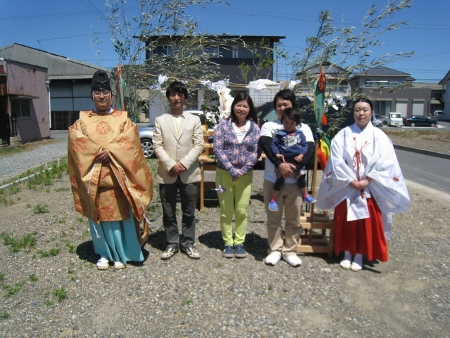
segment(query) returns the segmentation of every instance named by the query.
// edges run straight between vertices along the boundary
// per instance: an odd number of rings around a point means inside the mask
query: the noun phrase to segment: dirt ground
[[[142,266],[129,264],[125,270],[98,271],[95,267],[96,259],[86,221],[75,212],[67,176],[52,181],[52,185],[31,189],[24,184],[17,193],[9,195],[12,205],[0,205],[0,233],[19,240],[30,234],[36,239],[36,245],[13,252],[4,240],[0,239],[0,337],[180,337],[237,337],[450,337],[450,265],[449,196],[434,193],[414,184],[408,184],[412,204],[406,213],[394,217],[393,237],[389,244],[389,263],[366,262],[364,270],[357,273],[340,269],[338,257],[329,258],[321,254],[301,254],[302,266],[294,269],[282,261],[273,268],[262,263],[267,251],[264,207],[262,201],[262,171],[255,171],[245,247],[250,256],[242,260],[222,258],[218,203],[213,192],[208,192],[205,213],[197,212],[197,247],[202,257],[198,262],[179,253],[168,262],[159,258],[164,248],[164,235],[157,222],[153,222],[153,232],[144,250],[146,259]],[[46,208],[48,212],[34,213]]]
[[[74,211],[68,175],[52,180],[51,184],[29,188],[26,183],[1,195],[0,214],[0,337],[180,337],[237,337],[450,337],[450,252],[449,210],[450,196],[411,182],[407,182],[411,200],[410,208],[406,213],[394,216],[393,238],[389,243],[389,263],[366,262],[363,271],[356,273],[339,268],[339,257],[329,258],[321,254],[301,254],[302,266],[294,269],[283,261],[273,268],[262,263],[268,249],[266,235],[262,188],[262,171],[255,170],[245,247],[250,256],[242,260],[222,258],[220,254],[223,245],[220,233],[219,210],[215,192],[208,191],[205,212],[197,212],[197,248],[203,257],[197,262],[179,253],[169,261],[159,259],[165,244],[160,219],[160,202],[156,197],[150,208],[149,215],[152,222],[152,234],[144,249],[146,259],[143,265],[129,265],[123,270],[98,271],[95,267],[96,259],[86,220]],[[395,144],[450,154],[450,134],[395,130],[387,133]],[[36,243],[13,252],[11,240],[16,243],[33,237]],[[31,147],[45,146],[47,142],[43,141]]]

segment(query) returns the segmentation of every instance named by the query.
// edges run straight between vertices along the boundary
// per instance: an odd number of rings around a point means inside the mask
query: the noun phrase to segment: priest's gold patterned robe
[[[141,222],[152,198],[153,188],[153,181],[146,162],[140,143],[137,126],[127,117],[127,112],[115,110],[108,114],[99,114],[93,111],[81,111],[79,119],[69,129],[68,156],[70,179],[76,210],[94,222],[124,220],[130,217],[130,206],[135,218]],[[94,162],[94,157],[103,148],[109,152],[110,162]]]

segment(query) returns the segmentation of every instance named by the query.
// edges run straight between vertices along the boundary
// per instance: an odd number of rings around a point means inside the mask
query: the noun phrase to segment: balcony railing
[[[350,96],[351,94],[351,90],[349,86],[347,85],[327,85],[326,88],[326,94],[330,93],[335,95],[344,96]],[[299,86],[301,87],[296,87],[296,93],[300,94],[302,96],[311,96],[313,93],[313,87],[311,86]]]

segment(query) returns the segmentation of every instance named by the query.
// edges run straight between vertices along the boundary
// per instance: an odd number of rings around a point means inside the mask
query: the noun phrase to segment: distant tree
[[[245,85],[250,81],[254,81],[258,79],[267,79],[272,71],[275,63],[274,54],[275,53],[280,50],[278,47],[272,48],[267,45],[267,39],[262,39],[262,40],[250,46],[246,45],[247,49],[252,52],[253,56],[251,64],[245,62],[241,62],[238,67],[239,67],[241,73],[241,77]],[[284,53],[279,52],[279,57],[286,57]]]
[[[356,74],[377,66],[383,66],[389,63],[398,61],[415,54],[411,51],[407,52],[387,53],[376,56],[373,50],[384,44],[380,40],[382,34],[398,29],[407,24],[404,20],[393,23],[387,23],[386,19],[390,19],[397,13],[411,7],[412,0],[389,0],[386,6],[379,11],[373,6],[367,11],[359,28],[352,26],[344,26],[343,22],[339,27],[334,26],[334,21],[329,10],[321,11],[319,15],[319,25],[316,36],[306,37],[306,46],[302,55],[296,55],[291,63],[295,74],[304,73],[318,65],[328,62],[345,70],[342,75],[337,81],[338,84],[349,78],[352,74]],[[335,102],[340,107],[335,115],[337,121],[331,121],[329,133],[332,137],[336,131],[336,126],[344,118],[345,109]],[[318,74],[309,74],[307,83],[313,83]],[[358,98],[362,94],[357,91],[352,91],[352,99]],[[327,95],[330,99],[332,88],[328,88]],[[395,87],[390,90],[399,89]]]
[[[200,80],[225,80],[224,75],[219,72],[219,65],[210,58],[220,57],[220,53],[229,49],[231,45],[243,45],[241,38],[229,38],[212,34],[201,34],[196,31],[198,23],[186,14],[187,8],[194,6],[204,7],[212,3],[226,3],[219,0],[146,0],[136,1],[137,15],[129,17],[129,3],[121,0],[106,0],[108,15],[109,26],[113,36],[113,44],[121,63],[125,65],[123,75],[127,85],[128,104],[127,108],[132,115],[137,113],[136,88],[157,88],[159,85],[157,75],[162,74],[167,76],[166,84],[176,79],[185,82],[191,92],[206,88],[200,84]],[[166,51],[161,49],[162,44],[167,47]]]

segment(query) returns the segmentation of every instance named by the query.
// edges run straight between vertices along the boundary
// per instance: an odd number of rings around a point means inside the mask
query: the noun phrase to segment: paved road
[[[448,169],[450,166],[450,160],[403,150],[396,149],[396,153],[405,179],[448,194],[450,193],[450,176]]]

